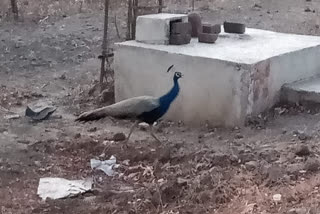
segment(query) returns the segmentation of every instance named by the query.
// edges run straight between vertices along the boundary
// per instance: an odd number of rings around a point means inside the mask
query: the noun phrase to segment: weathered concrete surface
[[[213,124],[229,126],[236,125],[242,125],[246,116],[258,114],[275,104],[280,99],[280,90],[283,84],[314,76],[320,73],[320,37],[286,34],[248,28],[245,35],[229,34],[222,32],[215,44],[198,43],[197,39],[192,39],[191,43],[183,46],[165,45],[152,45],[134,41],[130,41],[118,44],[115,56],[115,95],[116,101],[139,95],[150,95],[159,96],[169,90],[172,85],[172,74],[166,73],[166,69],[174,63],[175,68],[183,73],[184,77],[181,81],[181,92],[166,117],[175,120],[182,120],[188,123],[203,123],[208,121]]]
[[[282,101],[295,103],[299,103],[307,101],[308,102],[320,103],[320,77],[316,77],[312,78],[299,81],[293,83],[285,84],[282,88],[281,97]]]
[[[170,26],[170,21],[180,20],[183,22],[188,22],[188,16],[183,14],[175,14],[161,13],[159,14],[155,14],[140,16],[137,18],[136,31],[136,41],[138,41],[150,44],[169,44]]]

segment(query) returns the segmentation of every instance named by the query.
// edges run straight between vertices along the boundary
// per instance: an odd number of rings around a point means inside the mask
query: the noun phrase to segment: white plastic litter
[[[10,115],[6,115],[5,118],[6,119],[10,120],[15,119],[19,119],[20,117],[20,115],[16,114],[12,114]]]
[[[109,160],[102,161],[94,159],[92,159],[90,160],[91,168],[94,169],[98,169],[102,170],[105,174],[109,176],[113,176],[116,172],[113,170],[118,167],[119,167],[119,164],[116,164],[116,157],[112,155]]]
[[[61,178],[52,178],[48,177],[46,178],[40,178],[37,194],[44,200],[47,198],[56,199],[60,199],[70,197],[89,191],[92,187],[92,181],[90,180],[69,180]]]
[[[273,200],[276,202],[280,202],[282,197],[282,195],[280,194],[277,194],[273,195]]]

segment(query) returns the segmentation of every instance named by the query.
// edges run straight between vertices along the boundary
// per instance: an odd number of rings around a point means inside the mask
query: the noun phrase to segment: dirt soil
[[[164,143],[157,145],[145,130],[134,132],[128,148],[123,148],[122,143],[114,137],[120,133],[127,134],[132,122],[107,118],[96,122],[83,124],[74,122],[75,116],[84,111],[101,105],[101,96],[96,92],[88,94],[98,79],[100,61],[97,57],[101,51],[103,19],[101,5],[88,4],[79,14],[79,4],[65,8],[54,0],[55,8],[60,8],[57,13],[40,10],[43,2],[30,6],[34,1],[23,3],[23,20],[13,24],[7,11],[0,12],[0,119],[0,213],[6,214],[53,213],[66,213],[70,214],[91,213],[160,213],[164,214],[193,213],[217,213],[234,214],[267,213],[314,214],[320,213],[319,141],[320,115],[317,108],[281,106],[274,109],[264,118],[244,128],[227,129],[207,126],[199,127],[189,127],[181,123],[162,121],[156,126],[157,134]],[[213,1],[196,1],[196,9],[206,21],[219,22],[226,20],[236,20],[244,22],[251,27],[302,34],[319,35],[319,17],[320,5],[317,1],[279,0],[262,1],[246,0],[228,1],[217,0]],[[60,177],[70,179],[94,178],[94,190],[72,198],[42,201],[37,194],[38,180],[43,177]],[[123,1],[111,6],[109,42],[122,41],[126,33],[125,16],[126,8],[122,7]],[[120,165],[115,176],[109,177],[99,171],[91,171],[90,158],[108,159],[112,154]],[[27,105],[34,109],[49,105],[59,107],[50,119],[42,122],[32,122],[23,115]],[[188,12],[190,4],[183,1],[166,1],[166,10],[172,12]],[[115,13],[120,37],[118,37],[115,26]],[[105,106],[113,101],[108,99]],[[112,85],[112,76],[108,79]],[[34,12],[35,7],[40,11]]]

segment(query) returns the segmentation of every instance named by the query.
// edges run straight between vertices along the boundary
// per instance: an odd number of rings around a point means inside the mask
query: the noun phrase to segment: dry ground
[[[78,1],[32,1],[20,1],[24,19],[18,23],[11,22],[5,1],[0,3],[0,105],[0,213],[6,214],[35,213],[66,213],[70,214],[89,213],[223,213],[227,214],[272,213],[320,214],[319,139],[320,126],[318,110],[299,107],[280,107],[268,114],[268,122],[243,128],[225,129],[206,126],[194,128],[179,123],[161,122],[157,127],[157,133],[165,143],[158,147],[145,131],[140,130],[133,135],[128,149],[121,151],[121,143],[113,140],[114,133],[127,133],[131,122],[106,119],[88,124],[73,123],[76,114],[99,105],[99,95],[89,96],[88,91],[93,85],[99,71],[99,56],[102,34],[102,4],[85,1],[82,7]],[[212,1],[196,1],[196,8],[207,21],[239,20],[252,27],[303,34],[319,35],[319,17],[320,4],[316,1],[290,0],[255,1],[251,0],[229,1],[216,0]],[[36,194],[39,178],[47,176],[79,179],[91,176],[95,178],[95,186],[92,192],[71,199],[41,201]],[[51,119],[40,123],[33,123],[23,117],[12,120],[5,118],[13,112],[23,115],[27,104],[32,107],[49,105],[57,106],[58,110]],[[125,34],[125,7],[118,1],[111,5],[110,43],[121,41]],[[114,154],[121,165],[118,176],[110,178],[99,172],[91,172],[89,164],[91,158],[107,159]],[[186,12],[191,6],[186,1],[165,1],[168,6],[167,11]],[[114,23],[116,14],[121,39],[117,35]],[[273,200],[274,194],[282,194],[282,199],[278,203]]]

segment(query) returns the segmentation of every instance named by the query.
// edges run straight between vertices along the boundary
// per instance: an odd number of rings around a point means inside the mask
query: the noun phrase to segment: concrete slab
[[[316,103],[320,103],[320,78],[318,77],[313,77],[315,78],[307,79],[303,80],[292,83],[286,84],[282,87],[282,91],[281,96],[282,101],[296,103],[302,103],[306,101]]]
[[[157,14],[153,14],[141,16],[140,15],[137,19],[136,30],[136,41],[143,42],[149,44],[165,44],[165,45],[169,44],[170,28],[170,22],[179,20],[182,22],[188,22],[188,16],[184,14],[176,14],[161,13]]]
[[[190,44],[180,46],[170,45],[152,45],[134,41],[129,41],[117,44],[115,55],[115,97],[117,101],[140,95],[150,95],[159,96],[168,91],[172,85],[172,73],[165,72],[170,65],[175,64],[175,69],[184,73],[184,78],[180,80],[181,93],[170,109],[166,117],[172,120],[182,120],[187,123],[194,124],[209,122],[214,125],[222,125],[226,126],[243,125],[245,120],[246,116],[256,115],[269,108],[280,100],[280,91],[283,84],[311,77],[320,73],[320,37],[286,34],[256,29],[247,28],[246,33],[242,35],[230,34],[222,32],[214,44],[199,43],[196,39],[192,39]]]
[[[222,32],[214,45],[202,44],[198,43],[197,39],[192,39],[191,43],[182,47],[178,46],[158,45],[149,44],[138,42],[133,40],[121,43],[118,45],[137,47],[162,51],[175,54],[182,54],[192,56],[216,59],[233,62],[248,64],[252,64],[276,56],[319,45],[320,37],[279,33],[257,29],[247,28],[246,33],[244,34],[233,34],[225,33],[222,27]]]

